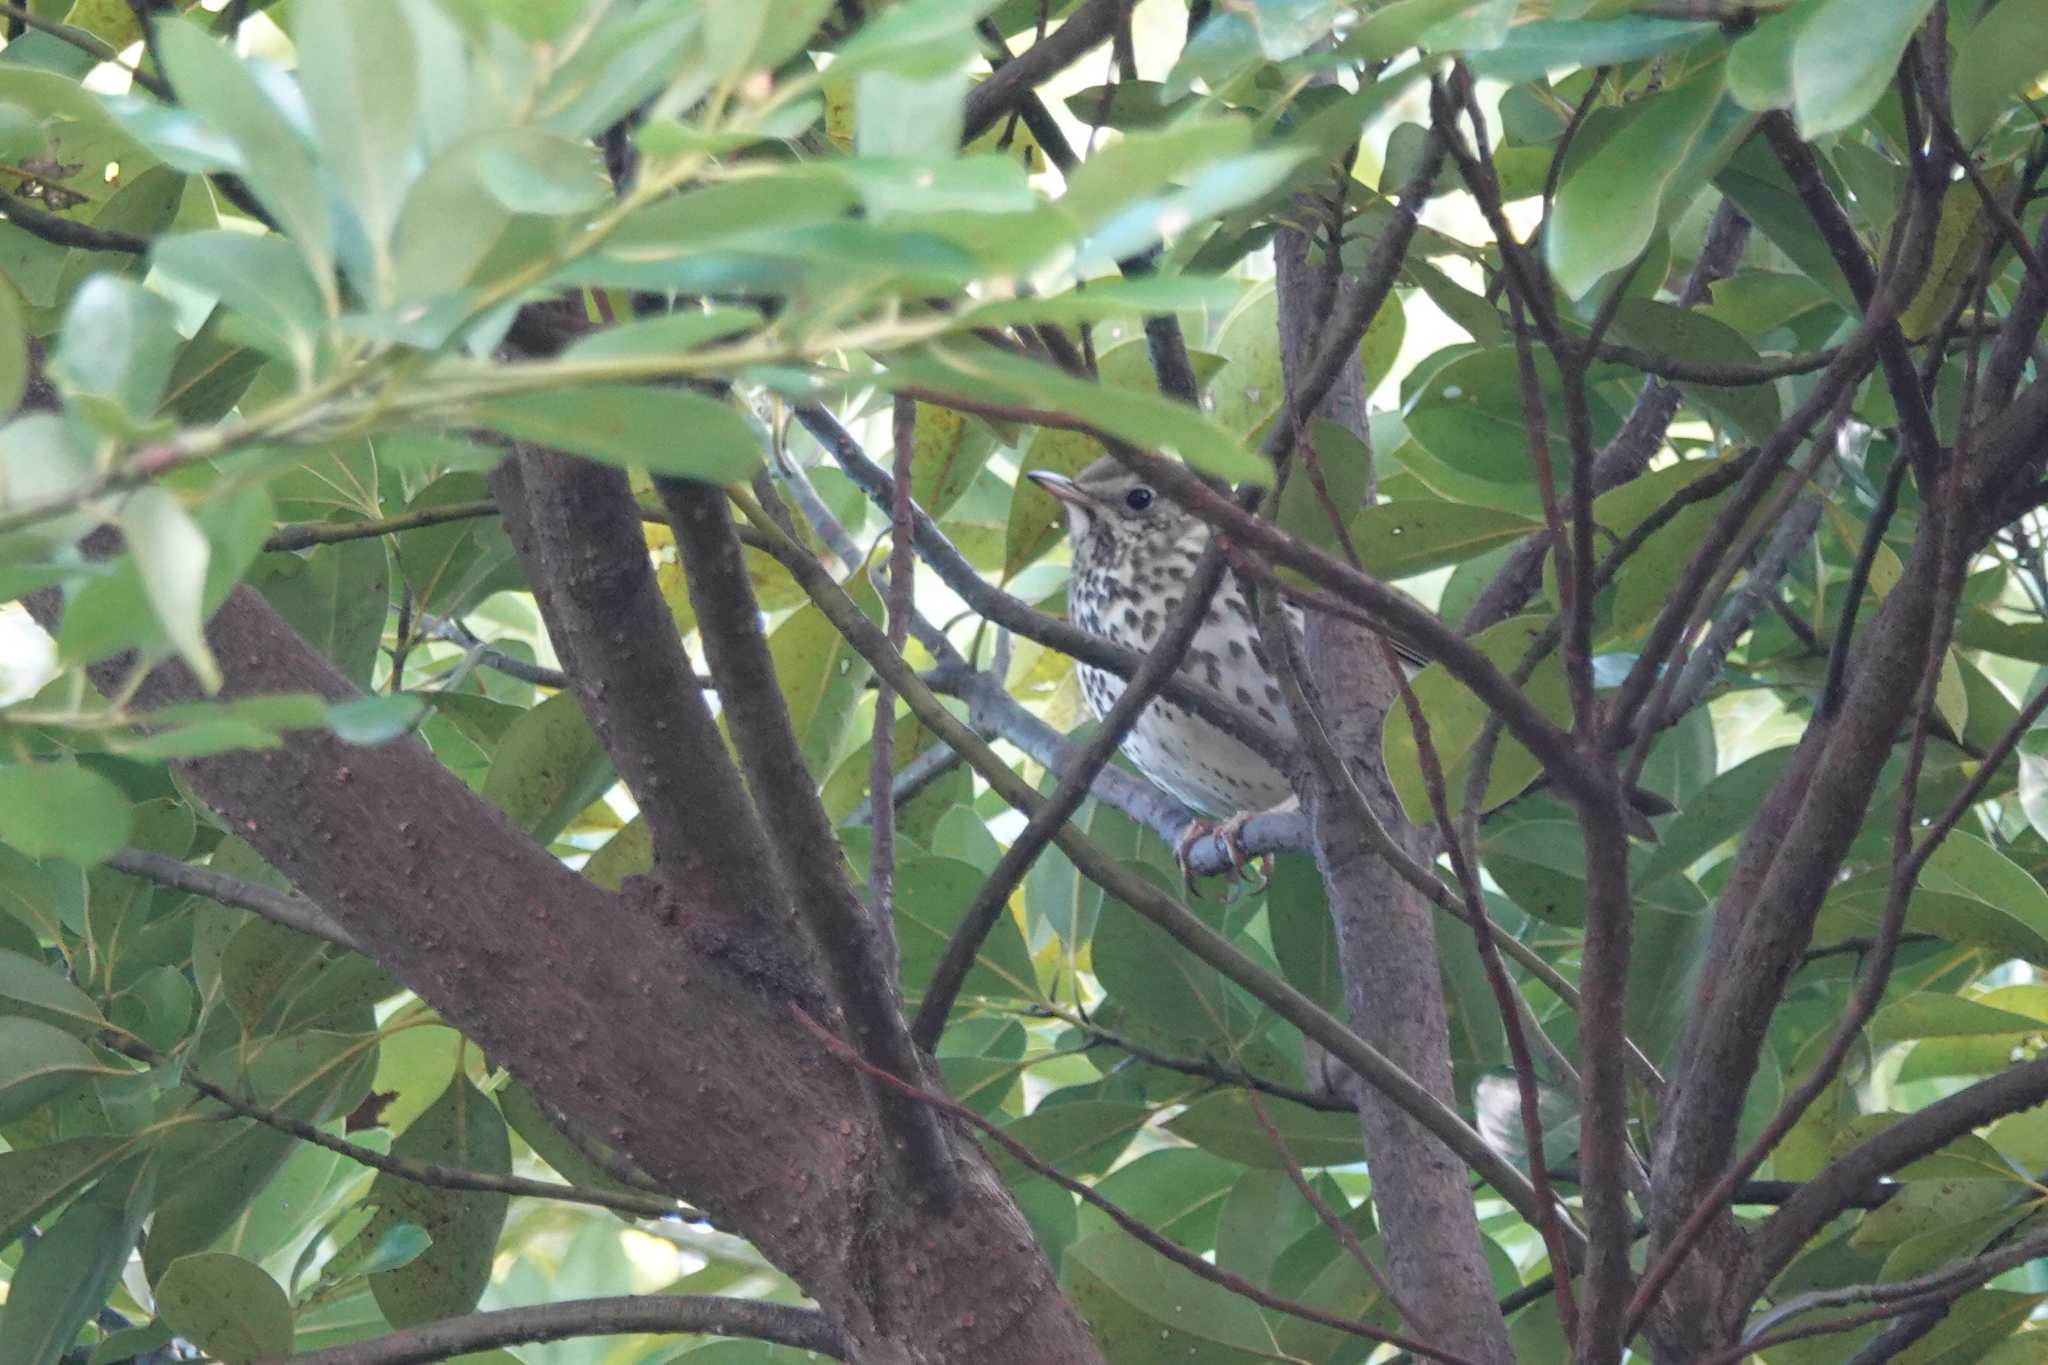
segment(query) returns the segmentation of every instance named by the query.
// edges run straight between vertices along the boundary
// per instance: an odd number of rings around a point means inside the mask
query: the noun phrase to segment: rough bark
[[[635,878],[610,895],[570,871],[475,795],[415,738],[359,749],[322,732],[294,732],[281,748],[177,764],[196,794],[380,962],[547,1101],[762,1251],[822,1306],[857,1362],[1090,1362],[1101,1356],[1058,1290],[1029,1229],[978,1149],[954,1131],[945,1133],[955,1180],[943,1210],[919,1200],[889,1153],[867,1087],[798,1023],[793,1007],[841,1028],[823,977],[766,860],[746,869],[720,851],[748,839],[752,808],[707,793],[733,785],[730,768],[693,688],[676,686],[658,657],[675,638],[633,636],[654,590],[646,555],[608,563],[608,546],[587,541],[564,549],[613,592],[609,619],[558,608],[589,593],[566,590],[545,553],[529,558],[565,656],[577,656],[583,704],[648,813],[676,834],[655,877]],[[343,699],[351,686],[246,586],[233,593],[207,630],[231,697],[306,691]],[[136,700],[143,709],[196,698],[199,690],[179,664],[153,672]],[[60,605],[48,591],[30,605],[52,627]]]
[[[1351,1023],[1358,1032],[1446,1104],[1457,1106],[1432,907],[1373,852],[1368,837],[1334,793],[1311,776],[1303,796],[1337,934]],[[1410,1327],[1418,1336],[1475,1361],[1504,1362],[1512,1359],[1493,1292],[1465,1164],[1380,1093],[1361,1085],[1354,1090],[1394,1287],[1414,1316]],[[1351,764],[1389,832],[1411,856],[1427,865],[1437,854],[1432,834],[1404,821],[1379,757],[1381,721],[1396,692],[1372,633],[1325,615],[1310,615],[1306,636],[1309,664],[1338,749]],[[1322,286],[1304,234],[1287,228],[1276,237],[1282,353],[1290,386],[1310,363],[1320,336]],[[1355,352],[1317,413],[1369,441],[1363,389]]]

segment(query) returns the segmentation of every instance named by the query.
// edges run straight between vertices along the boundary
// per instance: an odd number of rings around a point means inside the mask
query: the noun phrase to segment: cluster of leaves
[[[1495,160],[1509,200],[1555,194],[1543,244],[1559,288],[1590,303],[1621,289],[1611,337],[1696,377],[1838,345],[1861,310],[1784,174],[1750,137],[1758,111],[1791,107],[1868,242],[1883,244],[1906,172],[1892,71],[1928,0],[1805,0],[1742,30],[1564,2],[1531,19],[1514,0],[1224,5],[1159,73],[1073,94],[1068,111],[1112,131],[1048,193],[1032,182],[1044,149],[1004,120],[960,146],[977,6],[901,0],[843,35],[825,0],[607,5],[479,0],[304,0],[274,6],[295,61],[236,56],[204,11],[157,21],[130,94],[88,92],[94,48],[136,38],[127,8],[79,6],[66,33],[27,31],[0,50],[0,122],[16,203],[53,222],[0,222],[0,408],[47,376],[63,398],[0,427],[0,600],[63,592],[57,679],[0,715],[1,1342],[39,1365],[83,1345],[108,1365],[187,1339],[228,1362],[311,1349],[489,1306],[631,1285],[614,1214],[407,1181],[294,1137],[292,1122],[380,1153],[493,1175],[549,1170],[600,1195],[632,1192],[370,958],[107,861],[138,849],[285,894],[291,888],[183,789],[168,761],[267,746],[312,727],[367,745],[414,732],[481,797],[609,888],[651,856],[572,694],[545,685],[546,650],[512,546],[486,511],[494,432],[647,472],[726,482],[789,466],[864,549],[884,520],[786,415],[792,402],[862,406],[897,390],[977,400],[918,403],[911,491],[976,570],[1042,608],[1060,605],[1057,508],[1018,473],[1080,468],[1114,435],[1253,481],[1283,394],[1274,291],[1238,267],[1366,126],[1391,129],[1330,197],[1342,263],[1365,260],[1427,135],[1402,115],[1452,57],[1503,83]],[[1354,1114],[1326,1088],[1299,1035],[1047,851],[983,947],[937,1061],[951,1095],[1185,1248],[1273,1292],[1392,1331],[1393,1306],[1293,1184],[1297,1166],[1373,1254],[1382,1252]],[[1348,527],[1369,571],[1407,584],[1455,621],[1541,520],[1513,334],[1488,288],[1501,263],[1481,228],[1425,227],[1359,351],[1368,384],[1398,394],[1372,425],[1380,501]],[[1922,876],[1893,988],[1856,1061],[1778,1150],[1765,1174],[1798,1181],[1895,1117],[2038,1050],[2048,1030],[2048,746],[2029,742]],[[1804,723],[1850,571],[1894,459],[1892,399],[1873,378],[1851,408],[1878,435],[1835,464],[1819,535],[1745,639],[1721,690],[1658,741],[1643,780],[1676,808],[1636,855],[1637,927],[1626,1027],[1652,1061],[1667,1062],[1732,848]],[[1055,1184],[1012,1163],[999,1167],[1112,1361],[1359,1360],[1355,1338],[1253,1306],[1148,1250]],[[1776,1291],[1909,1278],[2037,1225],[2048,1120],[2020,1113],[1905,1171],[1889,1202],[1831,1227]],[[2048,664],[2048,575],[2030,530],[1970,577],[1916,810],[1941,811]],[[1585,899],[1579,826],[1511,741],[1492,762],[1480,851],[1494,920],[1569,978]],[[780,683],[829,814],[856,818],[869,772],[867,669],[782,566],[749,554]],[[897,838],[894,914],[912,1004],[1002,848],[1002,801],[957,769],[905,805]],[[238,585],[258,592],[366,696],[245,696],[138,714],[134,686],[166,659],[218,680],[202,624]],[[1954,124],[1991,174],[2018,175],[2039,139],[2017,95],[2048,66],[2048,18],[2032,0],[1953,6]],[[1595,504],[1603,538],[1616,544],[1776,425],[1809,380],[1788,372],[1739,385],[1685,377],[1668,460]],[[1317,1003],[1344,1012],[1339,953],[1312,863],[1287,855],[1266,886],[1191,901],[1207,923]],[[1470,936],[1445,926],[1457,1092],[1524,1167],[1499,1011]],[[1595,605],[1602,679],[1617,679],[1721,502],[1709,497],[1662,522]],[[1802,968],[1773,1028],[1746,1122],[1759,1126],[1824,1043],[1854,975],[1854,952],[1819,952]],[[1913,1359],[2031,1359],[2039,1334],[2015,1332],[2048,1292],[2038,1269],[1972,1293]],[[1882,909],[1897,763],[1819,934],[1852,947]],[[1957,182],[1909,339],[1949,314],[1986,239],[1970,184]],[[798,1289],[730,1240],[663,1223],[701,1265],[654,1287],[795,1299]],[[1737,205],[1760,239],[1700,307],[1672,302],[1714,208]],[[1485,708],[1437,668],[1415,685],[1455,791]],[[523,305],[572,290],[593,326],[547,359],[499,360]],[[1063,726],[1081,717],[1068,660],[1019,640],[1003,681]],[[1157,394],[1142,317],[1178,316],[1206,391],[1199,414]],[[1094,384],[987,344],[990,328],[1090,327]],[[1098,803],[1078,823],[1165,888],[1175,864],[1157,833]],[[1503,1296],[1545,1270],[1535,1233],[1489,1202],[1489,1258]],[[1591,373],[1593,439],[1621,431],[1645,371],[1621,357]],[[1397,717],[1384,742],[1393,782],[1417,820],[1429,810],[1413,734]],[[1562,1358],[1555,1304],[1539,1298],[1512,1320],[1521,1359]],[[1505,669],[1558,608],[1547,598],[1477,641]],[[1564,1057],[1578,1057],[1574,1012],[1541,980],[1516,980]],[[1339,488],[1363,486],[1366,447],[1324,427],[1314,441]],[[1547,1094],[1545,1164],[1570,1165],[1577,1119],[1563,1090]],[[648,528],[679,631],[696,628],[667,532]],[[1916,511],[1910,498],[1877,550],[1871,597],[1889,589]],[[638,1342],[521,1350],[562,1362],[667,1358]],[[1537,367],[1559,469],[1570,460],[1557,370]],[[1932,410],[1946,438],[1963,403],[1961,369],[1937,367]],[[604,137],[634,110],[631,177],[614,187]],[[1000,34],[1028,35],[1038,4],[981,5]],[[790,1353],[726,1342],[685,1352],[734,1365]],[[1553,661],[1528,692],[1563,719],[1566,684]],[[1314,78],[1399,58],[1385,79],[1354,89]],[[898,768],[936,741],[909,720],[895,731]],[[122,532],[112,558],[79,548],[105,522]],[[493,634],[492,650],[447,639],[464,620]],[[257,1118],[193,1087],[195,1078],[243,1097]],[[1156,275],[1112,270],[1161,246]]]

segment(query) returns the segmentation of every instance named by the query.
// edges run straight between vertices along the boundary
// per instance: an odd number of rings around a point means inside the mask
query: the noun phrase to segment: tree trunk
[[[902,1174],[867,1089],[796,1017],[798,1008],[844,1035],[817,964],[771,878],[691,877],[669,867],[608,894],[567,868],[475,795],[414,737],[365,749],[310,730],[272,750],[230,754],[176,765],[197,796],[396,976],[540,1095],[783,1268],[832,1318],[857,1362],[1090,1363],[1102,1357],[1065,1300],[1027,1224],[975,1145],[948,1126],[946,1199]],[[354,690],[248,587],[237,588],[209,626],[208,637],[226,676],[223,697],[310,691],[339,700]],[[159,666],[135,699],[141,711],[201,695],[181,664]],[[690,814],[707,846],[754,821],[753,811],[702,806]],[[29,604],[46,629],[57,628],[56,593],[38,593]],[[693,692],[646,699],[671,715],[703,705]],[[118,684],[125,660],[94,670],[102,687]],[[640,792],[644,804],[686,800],[686,792]],[[646,644],[626,636],[612,646],[627,656]]]
[[[1336,794],[1311,775],[1305,795],[1320,869],[1337,932],[1351,1024],[1360,1034],[1444,1102],[1456,1107],[1433,909],[1380,858]],[[1474,1361],[1511,1361],[1463,1161],[1375,1089],[1355,1086],[1377,1215],[1385,1236],[1394,1288],[1412,1314],[1411,1330],[1432,1343]],[[1416,859],[1428,865],[1436,855],[1434,835],[1404,821],[1380,760],[1380,724],[1397,691],[1372,632],[1323,614],[1311,614],[1306,633],[1308,661],[1334,740],[1391,835]],[[1328,305],[1324,280],[1303,233],[1287,227],[1275,237],[1283,363],[1291,388],[1315,351]],[[1355,354],[1317,412],[1370,444],[1362,379]]]

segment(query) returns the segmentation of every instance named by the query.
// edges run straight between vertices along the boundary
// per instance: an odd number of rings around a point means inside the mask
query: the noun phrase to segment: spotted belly
[[[1217,818],[1266,809],[1286,801],[1293,793],[1285,775],[1248,747],[1205,720],[1172,703],[1157,700],[1147,707],[1121,746],[1123,754],[1154,784],[1197,812]],[[1080,683],[1090,711],[1099,718],[1108,711],[1125,686],[1120,677],[1083,665],[1080,669]]]

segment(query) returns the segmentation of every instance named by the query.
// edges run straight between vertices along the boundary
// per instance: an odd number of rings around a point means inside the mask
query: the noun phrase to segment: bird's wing
[[[1394,651],[1408,677],[1412,678],[1432,662],[1431,657],[1412,646],[1391,636],[1383,636]],[[1296,602],[1288,601],[1286,607],[1289,617],[1297,631],[1305,630],[1305,612]]]

